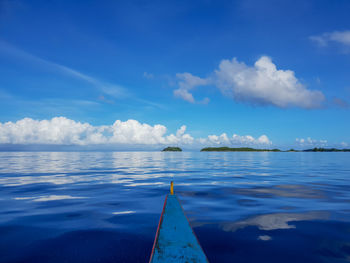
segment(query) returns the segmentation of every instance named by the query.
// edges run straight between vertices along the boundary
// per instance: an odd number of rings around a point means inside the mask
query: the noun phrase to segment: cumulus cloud
[[[91,125],[78,122],[62,117],[57,117],[50,120],[45,120],[39,121],[28,118],[25,118],[14,123],[12,122],[0,123],[0,143],[25,144],[41,144],[39,143],[48,144],[83,144],[90,136],[95,134],[94,129]]]
[[[68,119],[64,117],[56,117],[49,120],[34,120],[30,118],[25,118],[16,122],[12,122],[0,123],[0,143],[5,144],[47,144],[70,145],[122,144],[142,144],[146,145],[176,143],[186,144],[190,143],[194,140],[190,135],[185,133],[186,126],[182,126],[176,135],[172,135],[165,136],[167,128],[160,124],[152,126],[148,124],[143,124],[135,120],[128,120],[124,122],[119,120],[115,121],[114,125],[104,126],[93,126],[87,123],[83,123]]]
[[[293,71],[289,70],[278,70],[275,65],[269,57],[264,56],[255,62],[254,66],[250,67],[243,63],[239,62],[235,58],[231,60],[222,60],[219,66],[219,69],[215,71],[217,82],[217,86],[223,93],[233,97],[235,100],[260,105],[272,105],[283,108],[294,106],[304,108],[313,108],[320,107],[321,103],[324,99],[323,94],[319,91],[312,91],[307,89],[295,76]]]
[[[326,46],[330,43],[336,43],[340,44],[344,46],[350,47],[350,30],[346,30],[348,31],[341,31],[327,32],[320,35],[310,36],[310,40],[314,41],[315,42],[321,46]]]
[[[254,66],[249,66],[242,62],[239,62],[235,57],[231,60],[221,60],[219,67],[209,78],[203,79],[189,73],[177,74],[177,77],[181,79],[179,83],[179,88],[174,91],[174,95],[192,103],[195,101],[192,95],[189,91],[196,86],[213,84],[225,95],[233,98],[234,100],[255,105],[271,105],[282,108],[293,107],[307,108],[307,109],[320,107],[325,98],[321,91],[314,90],[310,90],[295,77],[295,73],[291,70],[279,70],[270,58],[266,56],[263,56],[255,62]]]
[[[246,135],[242,136],[235,134],[234,134],[230,137],[228,137],[226,133],[224,133],[218,136],[216,135],[210,135],[206,138],[201,138],[198,140],[201,144],[206,145],[231,145],[242,146],[242,145],[249,146],[268,146],[272,145],[272,143],[266,135],[262,135],[257,138],[252,137],[254,136]]]
[[[134,120],[129,120],[125,121],[117,120],[111,125],[95,126],[88,123],[79,122],[63,117],[56,117],[49,120],[36,120],[29,118],[25,118],[15,122],[0,123],[0,144],[29,145],[42,144],[53,145],[113,145],[117,144],[126,145],[186,145],[190,147],[201,147],[209,145],[242,146],[248,146],[252,145],[259,146],[268,146],[273,144],[265,134],[257,138],[247,135],[242,136],[235,134],[229,136],[225,133],[218,135],[210,135],[206,138],[200,138],[196,139],[186,132],[187,127],[183,125],[173,134],[168,134],[166,126],[159,124],[151,125]]]
[[[203,79],[199,77],[193,75],[189,73],[177,73],[176,76],[178,83],[179,88],[173,91],[175,97],[181,98],[186,101],[193,103],[195,103],[195,99],[190,91],[191,90],[198,86],[202,86],[210,84],[208,79]],[[204,98],[203,102],[208,104],[208,98]]]
[[[324,147],[328,145],[328,141],[326,140],[316,140],[309,137],[305,138],[307,139],[301,138],[296,138],[296,143],[300,145],[300,146],[317,147]]]

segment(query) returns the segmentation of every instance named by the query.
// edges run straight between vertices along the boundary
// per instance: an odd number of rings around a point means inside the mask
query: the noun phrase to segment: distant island
[[[178,147],[168,147],[166,148],[165,148],[161,151],[165,152],[163,151],[179,152],[180,151],[181,153],[182,149]]]
[[[350,149],[344,149],[328,148],[315,148],[311,149],[303,150],[305,152],[350,152]]]
[[[298,150],[292,149],[284,151],[282,151],[278,149],[258,149],[246,147],[235,148],[225,147],[207,147],[200,150],[202,152],[350,152],[350,149],[346,149],[326,148],[317,148],[302,150]]]
[[[207,147],[200,150],[202,152],[278,152],[282,151],[278,149],[257,149],[246,147],[235,148],[225,147]]]

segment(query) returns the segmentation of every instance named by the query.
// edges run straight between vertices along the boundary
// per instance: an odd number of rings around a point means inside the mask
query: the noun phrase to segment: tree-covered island
[[[201,152],[350,152],[350,149],[346,149],[326,148],[315,148],[311,149],[301,150],[289,149],[291,150],[282,151],[278,149],[258,149],[247,147],[232,148],[228,147],[208,147],[201,149]]]
[[[208,147],[201,149],[201,152],[280,152],[280,150],[278,149],[257,149],[246,147],[235,148],[225,147]]]
[[[314,149],[309,149],[303,151],[305,152],[350,152],[350,149],[344,149],[328,148],[312,148]]]
[[[166,151],[176,152],[180,152],[183,150],[181,148],[177,147],[168,147],[166,148],[165,148],[161,151],[165,152]]]

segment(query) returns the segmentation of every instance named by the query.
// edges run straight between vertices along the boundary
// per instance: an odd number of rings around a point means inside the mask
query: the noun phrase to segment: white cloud
[[[174,91],[174,96],[177,97],[181,98],[188,102],[195,103],[195,100],[193,96],[189,91],[193,89],[198,86],[202,86],[210,84],[208,79],[203,79],[199,77],[193,75],[189,73],[177,73],[176,76],[178,80],[178,84],[179,88],[175,90]],[[208,103],[208,98],[203,99],[203,103]]]
[[[307,139],[301,138],[296,138],[296,143],[300,145],[300,146],[317,147],[324,147],[328,145],[328,141],[326,140],[316,140],[309,137],[305,138]]]
[[[262,135],[256,139],[253,137],[249,135],[242,136],[235,134],[232,135],[232,137],[228,137],[226,133],[224,133],[219,136],[215,135],[210,135],[206,138],[202,138],[198,139],[198,143],[205,145],[222,145],[229,146],[227,145],[240,146],[268,146],[272,145],[272,143],[268,138],[266,135]]]
[[[94,126],[88,123],[82,123],[63,117],[56,117],[49,120],[36,120],[29,118],[25,118],[15,122],[0,123],[0,144],[18,144],[29,145],[36,144],[59,145],[115,145],[119,144],[124,145],[186,145],[193,148],[214,145],[237,146],[268,146],[273,144],[265,134],[257,138],[247,135],[241,136],[234,133],[231,137],[224,133],[220,135],[210,135],[206,138],[200,138],[196,139],[186,132],[186,126],[184,125],[179,128],[175,134],[167,134],[167,128],[162,124],[151,125],[134,120],[129,120],[125,121],[117,120],[111,125],[98,126]]]
[[[187,91],[189,90],[183,89],[178,89],[174,90],[174,94],[176,98],[177,97],[181,98],[186,101],[193,103],[195,102],[195,101],[192,94]]]
[[[244,63],[238,62],[235,58],[231,60],[222,60],[219,66],[219,69],[215,71],[217,87],[225,94],[232,97],[237,101],[245,102],[258,105],[271,105],[283,108],[289,107],[314,108],[320,107],[325,96],[319,91],[312,91],[307,89],[295,76],[293,71],[289,70],[278,70],[275,65],[269,57],[264,56],[255,62],[253,67],[248,66]]]
[[[204,79],[193,75],[189,73],[177,74],[179,88],[174,91],[174,95],[194,104],[195,100],[190,92],[194,87],[212,84],[216,86],[223,94],[230,97],[239,102],[243,102],[256,105],[271,105],[282,108],[293,107],[307,108],[307,109],[320,107],[325,98],[321,91],[314,90],[310,90],[297,79],[293,71],[289,70],[279,70],[269,57],[263,56],[255,62],[254,66],[247,66],[245,63],[237,61],[236,57],[231,60],[221,60],[219,67],[209,78]]]
[[[330,43],[332,42],[340,44],[345,46],[350,47],[350,30],[346,30],[348,31],[337,31],[324,33],[320,35],[312,36],[311,35],[310,39],[315,42],[321,46],[326,46]]]
[[[192,144],[193,138],[189,134],[185,134],[186,128],[184,125],[177,131],[176,135],[172,134],[165,136],[167,129],[165,126],[157,124],[153,126],[146,124],[142,124],[135,120],[130,120],[123,122],[118,120],[109,128],[112,132],[112,136],[109,140],[110,143],[137,144],[144,144],[148,145],[161,144]]]
[[[110,128],[113,134],[109,142],[116,143],[121,143],[125,144],[129,143],[142,144],[153,144],[164,143],[165,140],[163,136],[166,132],[166,127],[162,125],[157,125],[151,126],[147,124],[142,124],[135,120],[129,120],[125,122],[118,120]]]
[[[106,126],[93,126],[87,123],[83,123],[68,119],[64,117],[56,117],[49,120],[34,120],[30,118],[25,118],[16,122],[0,123],[0,143],[5,144],[48,144],[69,145],[120,144],[145,144],[145,145],[174,143],[188,144],[193,142],[193,138],[188,134],[185,134],[186,126],[182,126],[175,136],[172,134],[165,136],[167,129],[164,125],[153,125],[143,124],[135,120],[128,120],[124,122],[119,120],[115,121],[114,125]]]
[[[273,144],[271,142],[266,135],[263,135],[261,136],[257,139],[259,143],[264,144]]]
[[[14,123],[12,122],[0,123],[0,143],[25,144],[84,144],[84,141],[89,140],[90,134],[95,139],[94,128],[90,125],[86,123],[85,124],[62,117],[57,117],[50,120],[45,120],[39,121],[28,118],[25,118]]]

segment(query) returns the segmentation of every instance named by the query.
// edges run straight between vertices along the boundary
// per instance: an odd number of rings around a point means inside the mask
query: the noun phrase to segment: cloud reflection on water
[[[119,215],[132,214],[136,212],[137,211],[133,211],[129,210],[127,211],[123,211],[115,212],[111,213],[115,215]]]
[[[330,212],[318,211],[310,211],[312,212],[298,213],[277,213],[267,214],[250,217],[246,219],[234,222],[228,222],[220,224],[223,230],[226,231],[235,232],[236,230],[244,228],[250,226],[256,226],[261,230],[265,230],[290,229],[295,228],[295,225],[289,224],[290,222],[312,220],[327,220],[330,216]]]
[[[266,235],[262,235],[258,237],[258,240],[267,241],[271,240],[272,238],[270,236]]]
[[[30,200],[35,202],[39,202],[54,201],[61,200],[78,199],[83,199],[88,197],[82,197],[66,195],[48,195],[48,196],[30,197],[15,197],[14,200]]]
[[[349,241],[348,229],[349,225],[349,168],[348,155],[344,153],[206,153],[184,152],[180,153],[144,152],[71,152],[45,153],[32,152],[20,153],[0,153],[0,227],[14,226],[11,233],[14,244],[29,238],[18,226],[27,227],[38,227],[56,231],[83,231],[97,229],[121,230],[125,233],[144,233],[149,240],[150,250],[165,197],[169,190],[169,180],[175,180],[175,190],[193,227],[200,233],[207,233],[208,239],[202,238],[201,242],[209,253],[226,254],[230,258],[246,248],[247,254],[261,245],[268,249],[267,254],[283,248],[278,262],[285,260],[285,251],[300,255],[305,251],[315,251],[314,247],[304,248],[302,244],[313,244],[313,240],[328,237],[330,243]],[[228,250],[210,251],[209,239],[213,239],[214,246],[221,240]],[[301,240],[295,244],[279,242],[280,239],[287,240]],[[6,237],[0,237],[0,243],[5,244]],[[334,253],[339,248],[334,248],[328,253]],[[299,257],[299,262],[310,262]],[[282,229],[289,231],[271,231]],[[41,247],[39,251],[47,251]]]
[[[316,199],[325,198],[325,194],[320,190],[304,185],[288,184],[290,185],[284,184],[280,185],[276,185],[268,187],[245,188],[241,188],[235,189],[234,193],[241,195],[255,196],[270,195],[285,197],[299,198]]]

